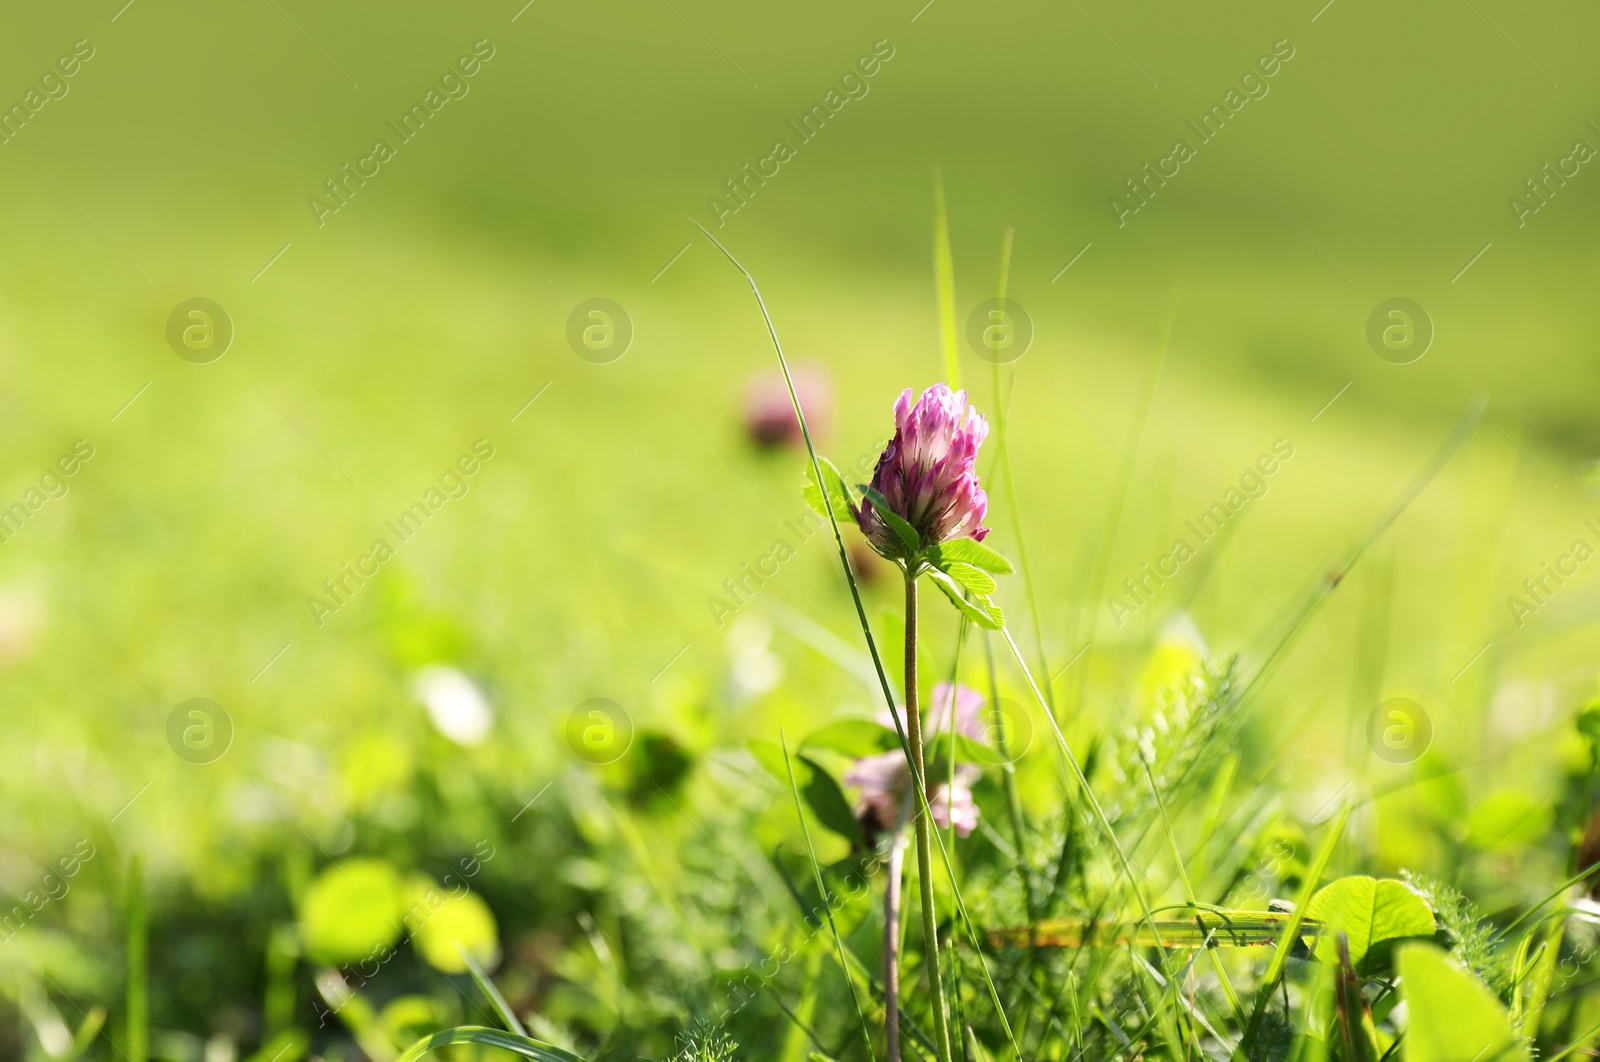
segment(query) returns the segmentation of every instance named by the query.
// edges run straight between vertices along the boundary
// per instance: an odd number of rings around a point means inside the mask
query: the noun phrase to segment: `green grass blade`
[[[1301,884],[1295,907],[1261,983],[1253,1012],[1234,1057],[1248,1058],[1270,999],[1284,970],[1292,948],[1292,944],[1306,920],[1305,913],[1337,846],[1354,805],[1345,800]]]
[[[1020,569],[1028,603],[1039,667],[1042,675],[1051,675],[1045,651],[1040,610],[1020,514],[1020,505],[1014,483],[1008,448],[1009,403],[1002,396],[1000,361],[995,351],[992,361],[993,414],[996,432],[996,452],[990,474],[998,472],[1003,478],[1009,516],[1013,533],[1016,537]],[[1002,303],[1007,297],[1010,267],[1014,243],[1015,229],[1008,227],[1003,234],[998,276],[997,297]],[[1053,709],[1053,693],[1047,681],[1045,691]],[[1012,378],[1014,387],[1015,369]]]
[[[526,1030],[511,1008],[503,995],[474,956],[458,942],[456,948],[481,992],[485,995],[508,1030],[519,1035],[526,1036]]]
[[[1002,626],[1001,632],[1033,694],[1042,708],[1065,761],[1089,805],[1094,817],[1117,857],[1119,868],[1126,879],[1137,903],[1143,923],[1149,928],[1165,962],[1165,945],[1161,943],[1162,935],[1142,886],[1124,847],[1059,725],[1009,629]],[[1168,977],[1169,993],[1175,996],[1177,989],[1176,981]],[[1169,1041],[1168,1048],[1177,1058],[1179,1049]]]
[[[1038,901],[1027,856],[1027,827],[1006,732],[1006,723],[1001,716],[998,672],[990,633],[985,631],[983,635],[990,700],[994,712],[996,743],[1002,762],[1000,767],[1008,818],[1012,829],[1016,853],[1016,866],[1023,892],[1024,908],[1030,923],[1036,923],[1043,915],[1038,906]],[[1023,978],[1031,985],[1037,968],[1037,955],[1029,953]],[[1021,1023],[1022,1039],[1026,1040],[1033,1013],[1031,1000]]]
[[[1557,1062],[1584,1047],[1591,1039],[1600,1034],[1600,1025],[1596,1025],[1576,1038],[1565,1048],[1549,1056],[1546,1062]]]
[[[358,991],[351,988],[339,971],[328,967],[316,976],[315,983],[318,992],[329,1009],[352,1034],[363,1052],[374,1062],[393,1062],[398,1052],[398,1047],[384,1028],[376,1010],[370,1001]]]
[[[270,1038],[263,1043],[259,1050],[246,1058],[245,1062],[298,1062],[309,1050],[309,1035],[301,1029],[287,1029]]]
[[[1306,621],[1326,602],[1365,553],[1409,507],[1448,463],[1470,434],[1482,414],[1475,408],[1463,418],[1458,427],[1345,556],[1343,561],[1334,564],[1285,623],[1282,635],[1266,654],[1253,675],[1235,689],[1223,708],[1230,713],[1237,712],[1255,691],[1261,687],[1279,663]],[[1188,765],[1174,784],[1175,788],[1182,789],[1201,760],[1197,759]],[[1150,826],[1132,842],[1136,850]],[[1314,713],[1307,713],[1307,726],[1313,721]],[[1287,751],[1287,743],[1279,755]]]
[[[995,713],[995,730],[997,750],[1000,754],[1002,779],[1008,817],[1012,830],[1017,853],[1019,878],[1024,894],[1025,908],[1031,921],[1040,917],[1033,881],[1026,858],[1027,825],[1015,774],[1015,766],[1010,753],[1005,721],[1000,716],[1000,697],[997,670],[990,633],[983,634],[990,699]]]
[[[849,962],[849,974],[869,997],[884,1000],[884,994],[880,985],[873,980],[873,975],[853,949],[846,945],[845,954]],[[914,1040],[922,1049],[925,1057],[934,1058],[935,1050],[932,1038],[914,1022],[909,1014],[903,1011],[899,1014],[903,1044]],[[779,851],[775,851],[773,857],[774,866],[787,891],[804,918],[814,918],[814,909],[808,908],[806,900],[782,864]],[[765,986],[772,992],[774,1001],[794,1018],[770,984]],[[886,1016],[886,1003],[878,1009]],[[875,1011],[874,1019],[880,1016]]]
[[[1002,628],[1001,632],[1035,697],[1044,711],[1051,729],[1075,779],[1081,788],[1098,823],[1105,833],[1118,857],[1120,866],[1137,900],[1143,921],[1155,929],[1151,910],[1125,851],[1057,721],[1008,628]],[[1157,940],[1161,935],[1156,931]]]
[[[279,924],[272,927],[267,941],[265,961],[265,988],[262,1005],[263,1034],[267,1037],[292,1025],[298,986],[296,972],[300,957],[298,928],[292,924]]]
[[[1091,611],[1087,628],[1089,641],[1093,641],[1097,635],[1100,612],[1099,604],[1109,573],[1111,559],[1133,475],[1140,445],[1166,359],[1175,322],[1176,302],[1174,297],[1165,316],[1137,416],[1131,427],[1124,448],[1128,458],[1118,466],[1118,477],[1106,515],[1106,523],[1092,568],[1085,606]]]
[[[67,1053],[59,1062],[74,1062],[78,1059],[84,1057],[95,1040],[100,1034],[107,1019],[107,1010],[103,1006],[95,1005],[88,1010],[73,1037],[72,1043]],[[287,1062],[297,1062],[292,1059]]]
[[[1235,703],[1242,703],[1246,696],[1259,685],[1281,659],[1286,648],[1300,631],[1303,624],[1326,601],[1368,549],[1377,541],[1433,480],[1467,439],[1482,414],[1475,408],[1466,415],[1453,433],[1357,543],[1341,563],[1337,563],[1325,574],[1294,615],[1290,617],[1281,638],[1267,655],[1257,672],[1239,692]]]
[[[127,911],[125,1053],[129,1062],[147,1062],[149,1055],[148,1022],[148,970],[147,966],[148,926],[141,857],[135,854],[130,861],[127,884]]]
[[[807,1040],[821,1050],[824,1046],[812,1029],[819,992],[822,953],[820,949],[812,948],[806,962],[806,969],[801,998],[797,1008],[793,1011],[785,1004],[776,991],[771,992],[774,998],[791,1022],[791,1027],[779,1055],[778,1062],[804,1062],[807,1050]]]
[[[812,467],[813,481],[817,483],[825,503],[824,507],[834,539],[839,562],[848,585],[881,691],[890,708],[896,734],[909,766],[911,759],[906,733],[896,709],[895,696],[872,631],[862,596],[843,539],[838,520],[804,411],[794,384],[791,370],[769,312],[753,276],[721,242],[697,220],[685,213],[686,218],[738,269],[750,285],[774,346]],[[913,783],[922,804],[927,804],[921,781],[912,769]]]
[[[401,1055],[396,1062],[415,1062],[430,1052],[449,1045],[468,1043],[496,1048],[539,1062],[587,1062],[579,1056],[526,1036],[485,1027],[463,1026],[434,1033],[416,1042]]]
[[[961,663],[964,645],[970,624],[966,616],[962,615],[959,620],[953,663],[949,673],[952,689],[947,711],[946,753],[948,772],[946,792],[951,794],[955,791],[957,760],[957,729],[955,717],[956,691],[959,684]],[[956,823],[952,814],[946,833],[950,843],[953,847],[956,834]],[[934,704],[930,719],[939,720],[944,706]]]
[[[1306,919],[1305,913],[1336,848],[1354,805],[1346,802],[1330,827],[1321,847],[1302,882],[1295,909],[1284,932],[1285,946],[1278,947],[1264,977],[1264,991],[1271,992],[1286,965],[1291,949],[1288,945]]]
[[[953,256],[951,247],[947,207],[941,171],[935,168],[935,218],[935,280],[937,291],[942,349],[949,386],[954,390],[960,388],[960,362],[953,274]]]
[[[980,946],[980,935],[969,913],[954,875],[951,861],[942,839],[937,831],[933,831],[933,837],[950,880],[957,913],[973,948],[977,952]],[[1023,1054],[1011,1027],[1009,1019],[1005,1012],[991,974],[980,951],[977,955],[980,970],[1003,1031],[1017,1058],[1023,1058]]]
[[[1148,761],[1141,752],[1140,760],[1159,812],[1160,817],[1188,902],[1192,905],[1197,905],[1198,901],[1177,841],[1167,810],[1165,801],[1155,780]],[[1233,987],[1225,966],[1220,957],[1213,951],[1211,957],[1218,980],[1237,1022],[1242,1026],[1246,1019],[1242,1005]]]
[[[862,1035],[870,1058],[875,1059],[872,1039],[845,953],[845,948],[834,917],[828,891],[815,852],[793,770],[792,761],[785,736],[780,731],[780,736],[791,790],[819,893],[819,899],[825,911],[829,927],[837,948],[841,969],[845,976],[860,1023]]]
[[[1562,883],[1529,909],[1498,932],[1491,938],[1491,942],[1496,942],[1506,937],[1538,911],[1557,898],[1563,895],[1571,888],[1600,869],[1600,862],[1595,862]]]

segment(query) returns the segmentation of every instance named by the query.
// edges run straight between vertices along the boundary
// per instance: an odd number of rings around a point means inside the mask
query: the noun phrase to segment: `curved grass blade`
[[[1547,1062],[1558,1062],[1582,1048],[1591,1040],[1600,1033],[1600,1025],[1597,1025],[1575,1038],[1566,1048],[1549,1056]]]
[[[474,956],[458,942],[456,948],[476,984],[489,1001],[508,1030],[519,1035],[526,1036],[526,1030],[500,991]]]
[[[464,1026],[445,1030],[430,1035],[416,1042],[401,1055],[396,1062],[415,1062],[430,1052],[449,1045],[469,1043],[497,1048],[537,1062],[587,1062],[582,1057],[526,1036],[485,1027]]]
[[[827,920],[839,954],[839,961],[850,990],[852,1001],[858,1014],[863,1038],[869,1057],[875,1059],[872,1040],[845,954],[845,948],[834,918],[827,888],[812,843],[793,769],[793,764],[785,736],[779,732],[791,791],[806,842],[811,865],[815,876],[819,898],[826,912]]]
[[[1163,966],[1167,964],[1167,951],[1144,889],[1123,844],[1092,787],[1084,770],[1066,738],[1044,694],[1035,680],[1009,628],[1002,625],[1000,630],[1031,691],[1043,710],[1060,750],[1073,778],[1081,789],[1096,822],[1116,854],[1118,864],[1138,905],[1142,921],[1150,930]],[[1168,969],[1163,998],[1178,1004],[1178,979],[1173,977]],[[1176,1062],[1184,1057],[1172,1035],[1167,1035],[1165,1047]],[[1167,1019],[1163,1018],[1163,1027],[1167,1027]]]
[[[100,1034],[107,1019],[107,1011],[103,1006],[95,1005],[90,1007],[73,1038],[71,1047],[60,1062],[74,1062],[85,1055],[94,1041]],[[296,1062],[298,1055],[289,1058],[288,1062]]]
[[[1044,710],[1051,729],[1076,781],[1082,789],[1098,823],[1111,843],[1140,908],[1143,922],[1150,926],[1159,939],[1149,904],[1125,850],[1092,788],[1076,756],[1066,739],[1042,691],[1033,676],[1009,628],[1002,626],[1000,630],[1034,696]]]
[[[1266,654],[1253,675],[1231,691],[1223,708],[1228,712],[1238,712],[1254,691],[1261,687],[1285,655],[1288,648],[1305,623],[1323,605],[1366,552],[1409,507],[1448,463],[1470,434],[1482,414],[1475,407],[1460,423],[1457,428],[1344,557],[1330,568],[1293,614],[1287,618],[1283,634]],[[1187,766],[1170,788],[1181,793],[1199,762],[1198,758]],[[1133,839],[1132,848],[1137,851],[1153,825],[1152,821]]]
[[[1239,690],[1235,703],[1241,703],[1283,657],[1284,652],[1304,623],[1331,595],[1362,556],[1409,507],[1451,459],[1470,434],[1482,414],[1475,406],[1473,411],[1465,416],[1453,433],[1357,543],[1343,561],[1330,568],[1294,615],[1290,617],[1281,638],[1268,654],[1254,676]]]
[[[1293,917],[1287,913],[1215,910],[1200,910],[1188,919],[1153,919],[1153,924],[1144,922],[1097,922],[1087,919],[1059,919],[1042,921],[1032,926],[991,930],[988,935],[991,947],[1014,949],[1031,946],[1044,948],[1121,947],[1125,946],[1205,949],[1266,946],[1281,940]],[[1303,937],[1314,936],[1321,924],[1304,918],[1297,932]]]
[[[872,1000],[883,1001],[884,993],[865,964],[847,943],[845,947],[849,975]],[[786,889],[806,920],[820,922],[815,909],[807,906],[807,901],[781,861],[781,846],[773,851],[772,862]],[[904,1043],[914,1039],[922,1048],[924,1057],[932,1059],[936,1051],[932,1038],[920,1028],[908,1013],[902,1012],[900,1016],[900,1026]],[[787,1007],[771,984],[765,986],[779,1006],[787,1011]],[[873,1017],[875,1021],[881,1012],[886,1012],[886,1006],[875,1009]]]
[[[1491,939],[1491,943],[1504,939],[1536,912],[1565,893],[1569,889],[1600,869],[1600,862],[1595,862],[1567,880],[1494,935]]]
[[[1148,761],[1141,752],[1141,764],[1153,795],[1186,896],[1191,905],[1196,905],[1198,901],[1174,833],[1165,803]],[[1242,1025],[1246,1019],[1241,1003],[1233,987],[1225,966],[1220,957],[1213,952],[1211,956],[1218,980],[1237,1022]]]
[[[1269,1001],[1283,973],[1292,949],[1290,945],[1299,933],[1306,919],[1304,915],[1338,844],[1353,808],[1349,801],[1345,801],[1330,828],[1302,883],[1293,912],[1263,978],[1252,1015],[1235,1052],[1235,1058],[1249,1059]]]

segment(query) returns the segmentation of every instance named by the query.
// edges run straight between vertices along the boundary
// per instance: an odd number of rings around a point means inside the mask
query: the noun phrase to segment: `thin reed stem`
[[[899,1011],[900,902],[902,889],[905,842],[903,834],[897,829],[890,839],[884,901],[883,975],[886,1031],[886,1057],[889,1062],[901,1062]]]

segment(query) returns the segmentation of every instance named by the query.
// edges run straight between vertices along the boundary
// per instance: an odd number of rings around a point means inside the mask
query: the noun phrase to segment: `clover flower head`
[[[742,402],[742,418],[747,436],[757,446],[764,449],[802,448],[804,440],[785,378],[781,372],[769,371],[753,377],[747,385]],[[828,434],[832,419],[833,389],[829,375],[819,366],[804,365],[796,367],[793,373],[794,384],[814,437],[821,438]]]
[[[875,550],[890,559],[909,560],[911,554],[955,538],[968,537],[981,541],[990,530],[981,525],[987,511],[987,495],[977,481],[976,455],[989,430],[985,419],[968,405],[967,393],[937,382],[913,402],[913,390],[907,387],[895,405],[896,434],[877,463],[871,487],[891,512],[909,524],[919,539],[918,551],[911,551],[877,510],[877,503],[869,496],[856,511],[858,525]]]

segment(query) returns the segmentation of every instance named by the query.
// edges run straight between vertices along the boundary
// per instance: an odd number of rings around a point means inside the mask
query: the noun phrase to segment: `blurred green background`
[[[439,880],[486,839],[499,852],[482,877],[512,992],[582,1030],[628,1019],[602,989],[606,922],[662,896],[624,889],[626,835],[696,844],[702,819],[763,815],[772,796],[738,747],[874,707],[837,562],[819,536],[727,628],[706,604],[801,513],[799,455],[756,450],[739,424],[746,381],[775,364],[748,286],[682,215],[716,225],[708,199],[787,137],[798,151],[717,233],[758,276],[789,354],[828,373],[836,407],[822,448],[843,466],[890,432],[893,397],[943,377],[932,265],[935,167],[948,195],[959,322],[994,290],[1002,231],[1016,228],[1009,293],[1032,317],[1033,347],[1005,372],[1016,489],[1052,672],[1091,649],[1057,686],[1077,725],[1119,730],[1154,632],[1181,607],[1213,651],[1260,659],[1294,605],[1365,531],[1476,403],[1488,418],[1298,639],[1252,718],[1260,750],[1304,732],[1281,763],[1284,801],[1308,816],[1352,778],[1379,791],[1359,843],[1379,867],[1467,865],[1487,895],[1520,891],[1517,861],[1563,861],[1548,809],[1575,738],[1548,739],[1594,690],[1595,585],[1586,566],[1519,628],[1505,601],[1600,519],[1589,472],[1600,443],[1594,240],[1600,180],[1585,164],[1522,226],[1508,200],[1584,141],[1600,147],[1592,5],[1252,3],[1229,8],[952,1],[769,6],[701,0],[433,4],[74,2],[12,10],[0,43],[0,100],[19,99],[79,40],[94,54],[0,149],[6,249],[0,261],[0,504],[11,505],[79,438],[95,456],[0,549],[1,892],[19,898],[84,837],[97,849],[73,891],[0,949],[9,1056],[37,1051],[37,988],[77,1027],[75,1007],[120,1000],[130,864],[140,856],[151,915],[152,1025],[174,1058],[215,1036],[245,1053],[313,1011],[312,960],[295,940],[307,888],[335,859],[364,855]],[[1206,568],[1119,628],[1093,586],[1097,556],[1109,587],[1134,574],[1280,438],[1295,450]],[[306,601],[481,438],[495,455],[347,605],[318,627]],[[1467,803],[1407,786],[1413,768],[1368,763],[1366,714],[1397,694],[1423,703]],[[1294,57],[1123,226],[1108,203],[1282,40]],[[494,719],[489,741],[461,746],[432,727],[413,685],[427,665],[458,667],[482,688]],[[641,738],[620,765],[591,769],[567,745],[568,713],[592,696],[621,704]],[[220,361],[191,365],[167,346],[167,315],[195,296],[222,304],[236,333]],[[620,361],[593,365],[568,348],[568,315],[595,296],[624,306],[636,336]],[[1396,296],[1422,304],[1436,333],[1420,361],[1393,365],[1367,344],[1368,314]],[[168,715],[191,696],[223,705],[235,735],[216,763],[187,764],[167,744]],[[409,143],[386,129],[480,40],[494,55]],[[881,40],[894,54],[809,143],[788,128]],[[306,201],[382,136],[397,152],[320,227]],[[962,343],[962,374],[981,410],[995,407],[989,368]],[[1019,535],[994,480],[993,544],[1015,556]],[[1020,580],[1001,594],[1031,656],[1035,638]],[[1470,856],[1446,831],[1487,807]],[[1143,400],[1168,312],[1172,338],[1147,410]],[[942,607],[928,623],[946,659],[955,623]]]

